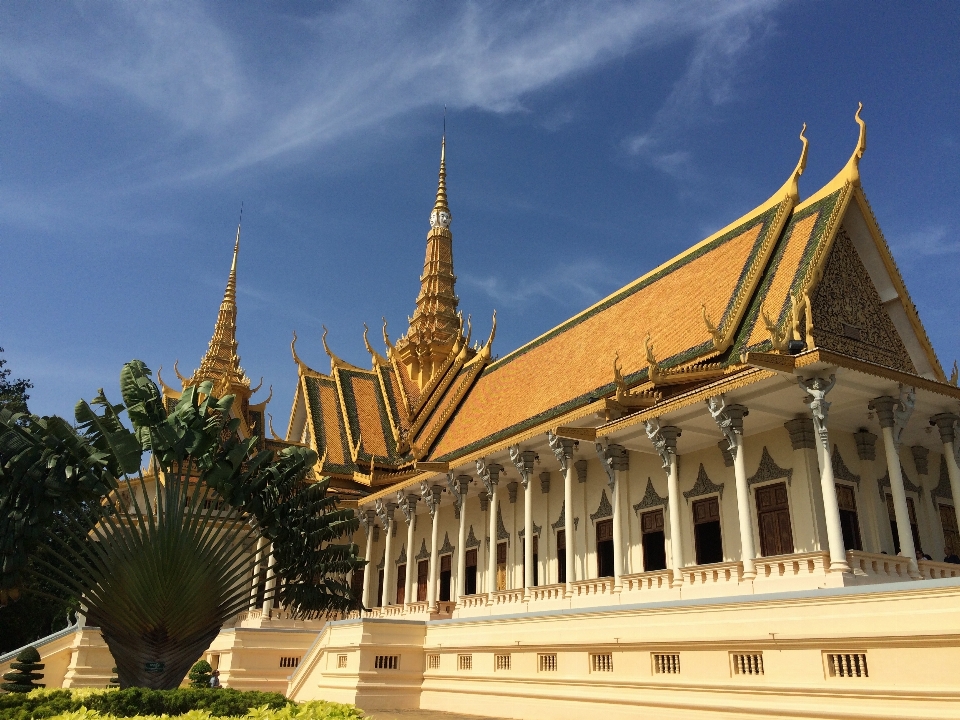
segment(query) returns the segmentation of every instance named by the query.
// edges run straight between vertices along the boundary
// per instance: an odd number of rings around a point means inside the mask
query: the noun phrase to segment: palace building
[[[494,360],[495,315],[475,340],[455,293],[452,222],[442,148],[437,196],[430,217],[423,274],[409,327],[394,341],[383,326],[381,351],[364,331],[369,369],[342,361],[323,339],[331,369],[318,372],[292,351],[299,380],[285,435],[263,440],[270,447],[305,444],[319,453],[314,476],[329,476],[343,503],[356,508],[363,526],[355,538],[369,564],[351,580],[367,611],[339,621],[298,620],[263,602],[221,632],[208,653],[226,686],[282,690],[295,700],[320,698],[355,703],[365,709],[423,708],[508,718],[575,718],[596,710],[610,717],[946,718],[960,716],[960,552],[955,498],[960,498],[960,395],[956,368],[946,377],[864,193],[859,170],[867,133],[858,111],[859,136],[851,158],[828,184],[803,200],[798,193],[808,145],[784,184],[754,210],[528,344]],[[209,378],[238,395],[244,433],[261,435],[268,400],[257,404],[237,356],[235,283],[239,232],[233,267],[208,355],[184,387]],[[104,684],[95,668],[111,662],[92,628],[73,628],[39,648],[47,663],[63,662],[65,685]],[[250,589],[254,597],[270,584],[269,547],[260,547]]]

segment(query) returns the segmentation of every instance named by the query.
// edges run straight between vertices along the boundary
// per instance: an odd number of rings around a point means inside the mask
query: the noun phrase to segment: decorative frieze
[[[901,464],[901,473],[905,490],[917,493],[920,498],[923,494],[923,488],[913,483],[909,478],[905,470]],[[881,499],[885,501],[885,489],[891,489],[890,475],[888,470],[883,477],[878,480],[878,488]]]
[[[534,535],[539,537],[541,533],[542,527],[537,525],[535,522],[533,526],[534,530]],[[525,528],[521,528],[518,532],[518,537],[523,540],[525,533]]]
[[[596,512],[590,514],[590,519],[595,522],[600,519],[612,517],[613,511],[612,506],[604,489]]]
[[[444,540],[438,552],[442,555],[445,554],[451,554],[455,551],[455,547],[451,545],[447,531],[444,534]]]
[[[470,525],[468,535],[466,539],[465,546],[466,549],[472,549],[477,548],[481,545],[479,539],[475,536],[474,529],[473,525]]]
[[[698,476],[694,485],[691,490],[682,492],[687,502],[692,498],[698,497],[715,493],[719,494],[721,501],[722,498],[724,483],[714,484],[708,476],[702,463],[699,466]]]
[[[634,513],[639,515],[640,511],[650,508],[661,507],[666,507],[669,500],[658,495],[653,486],[652,479],[648,477],[645,493],[639,503],[633,505]]]
[[[561,506],[558,520],[554,523],[551,524],[551,528],[555,531],[565,529],[565,501]],[[574,517],[573,522],[574,522],[575,530],[578,529],[579,517]]]
[[[767,447],[765,445],[762,450],[761,459],[757,470],[755,474],[747,479],[747,483],[748,487],[758,483],[779,479],[786,479],[788,486],[792,481],[792,477],[793,469],[788,469],[780,467],[774,460],[770,454]]]
[[[793,450],[811,449],[816,449],[814,427],[812,418],[805,416],[799,416],[783,424],[788,433],[789,433],[791,444]]]
[[[853,473],[846,465],[843,460],[840,452],[838,446],[834,444],[833,452],[831,458],[831,462],[835,480],[850,482],[855,483],[859,491],[861,479],[859,475]]]
[[[502,509],[499,503],[497,505],[497,541],[505,540],[509,540],[509,535],[506,530],[503,520]]]
[[[427,548],[425,543],[425,539],[422,540],[421,548],[415,559],[418,561],[426,560],[430,558],[430,552]]]
[[[937,510],[937,498],[948,500],[952,502],[954,499],[952,493],[946,459],[944,455],[940,455],[939,484],[931,490],[931,497],[935,510]]]
[[[406,564],[407,560],[407,555],[405,545],[402,545],[400,552],[395,562],[397,566]]]

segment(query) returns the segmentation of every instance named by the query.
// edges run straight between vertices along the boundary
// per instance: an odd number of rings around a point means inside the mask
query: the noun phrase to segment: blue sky
[[[361,324],[377,331],[384,315],[396,339],[413,310],[436,182],[443,107],[447,109],[448,184],[461,309],[473,315],[475,335],[486,337],[493,308],[499,312],[495,353],[505,354],[706,236],[766,199],[787,178],[800,153],[799,131],[805,121],[811,151],[800,194],[808,197],[842,167],[857,141],[853,113],[863,100],[869,143],[861,167],[864,187],[945,367],[960,355],[957,321],[960,268],[960,6],[953,4],[743,2],[414,3],[2,3],[0,13],[0,343],[15,375],[33,379],[32,411],[71,415],[75,401],[103,387],[118,400],[117,375],[123,361],[141,357],[172,385],[176,358],[184,375],[195,369],[209,341],[228,271],[239,206],[245,203],[238,290],[240,351],[247,374],[275,390],[270,409],[282,434],[296,380],[288,342],[296,329],[300,357],[320,371],[330,368],[319,339],[325,323],[331,348],[346,360],[367,367]]]

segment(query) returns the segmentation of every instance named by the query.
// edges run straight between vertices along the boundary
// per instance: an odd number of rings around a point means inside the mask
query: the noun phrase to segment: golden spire
[[[184,382],[184,387],[195,385],[207,380],[213,381],[216,392],[223,394],[227,392],[250,395],[250,382],[240,365],[240,359],[237,353],[236,324],[237,313],[236,296],[236,273],[239,248],[241,226],[239,222],[237,231],[231,267],[223,299],[221,303],[213,335],[199,367],[190,379]]]
[[[457,313],[458,299],[454,289],[456,278],[453,272],[452,234],[449,228],[452,217],[448,204],[446,189],[445,135],[442,140],[437,196],[431,214],[423,273],[421,277],[421,287],[407,333],[397,341],[395,348],[413,380],[423,388],[440,367],[461,335],[461,324]]]

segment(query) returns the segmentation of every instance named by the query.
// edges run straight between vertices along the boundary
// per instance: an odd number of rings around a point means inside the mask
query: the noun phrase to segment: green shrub
[[[212,668],[208,662],[203,659],[194,664],[189,673],[188,678],[190,682],[190,686],[194,688],[209,688],[212,670]]]
[[[11,663],[12,672],[5,673],[2,677],[8,682],[0,684],[0,688],[9,693],[28,693],[34,689],[46,687],[44,684],[34,682],[43,678],[43,674],[37,671],[44,669],[45,665],[40,663],[41,657],[36,649],[32,646],[23,649],[16,657],[17,662]]]
[[[214,717],[245,717],[251,709],[264,707],[268,710],[280,710],[291,704],[282,694],[256,691],[241,691],[227,688],[217,689],[204,689],[184,688],[172,690],[152,690],[141,688],[129,688],[121,690],[95,691],[52,690],[0,695],[0,719],[5,720],[40,720],[86,709],[100,714],[119,718],[162,715],[177,716],[193,711],[205,711]],[[304,716],[306,720],[315,720],[310,716]],[[330,718],[340,718],[338,714]]]

